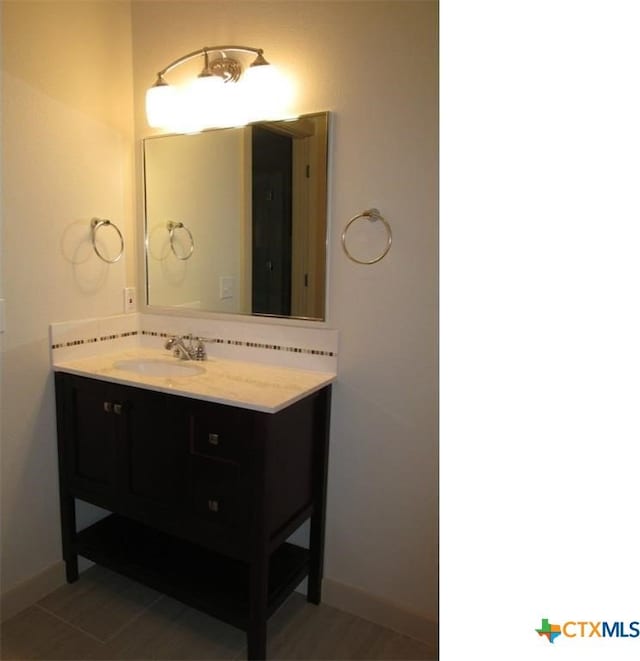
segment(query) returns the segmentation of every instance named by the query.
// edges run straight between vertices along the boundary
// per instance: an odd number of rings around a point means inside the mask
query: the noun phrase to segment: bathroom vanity
[[[215,391],[234,379],[233,361],[226,361],[217,378],[211,373],[182,379],[131,374],[117,368],[99,369],[91,360],[55,365],[63,552],[68,582],[77,580],[79,555],[145,584],[247,632],[249,659],[266,659],[267,620],[304,578],[308,577],[307,601],[318,604],[321,598],[331,385],[331,376],[293,387],[280,386],[279,403],[259,403]],[[76,498],[106,509],[113,514],[78,532],[75,515]],[[310,518],[309,549],[285,541],[292,533]],[[260,392],[260,377],[250,378],[247,365],[235,385]],[[280,370],[292,378],[297,370]]]

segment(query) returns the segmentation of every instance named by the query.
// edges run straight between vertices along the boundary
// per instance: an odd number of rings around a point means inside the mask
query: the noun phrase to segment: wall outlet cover
[[[136,291],[135,287],[125,287],[123,291],[124,301],[124,312],[136,312],[137,307],[136,296]]]

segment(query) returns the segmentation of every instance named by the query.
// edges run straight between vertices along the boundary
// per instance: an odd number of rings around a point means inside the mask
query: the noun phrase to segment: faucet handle
[[[198,337],[199,338],[195,338],[196,343],[195,350],[195,360],[205,361],[207,357],[206,353],[206,349],[202,338]]]

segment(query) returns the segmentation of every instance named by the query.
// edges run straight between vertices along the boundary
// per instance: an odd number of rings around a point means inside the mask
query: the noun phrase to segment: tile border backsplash
[[[196,318],[133,313],[101,318],[55,323],[50,325],[50,345],[52,362],[82,358],[96,353],[103,354],[141,346],[164,350],[162,340],[171,335],[192,335],[203,339],[209,357],[271,364],[302,369],[337,372],[338,332],[331,329],[324,329]]]
[[[139,331],[132,331],[107,335],[98,337],[80,338],[57,343],[51,344],[51,350],[59,349],[61,348],[108,341],[114,340],[126,337],[135,336],[139,335]]]
[[[213,338],[198,336],[206,344],[225,344],[230,345],[273,350],[278,351],[285,351],[315,355],[330,356],[335,357],[336,353],[332,351],[326,351],[318,349],[311,349],[289,346],[285,346],[247,341],[219,338]],[[140,335],[145,336],[168,338],[175,333],[167,332],[162,332],[141,330]]]

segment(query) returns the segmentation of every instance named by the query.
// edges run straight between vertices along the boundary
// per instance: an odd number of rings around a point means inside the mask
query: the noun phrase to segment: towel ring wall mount
[[[124,240],[121,232],[117,226],[109,219],[96,218],[91,219],[90,228],[91,226],[91,237],[93,248],[97,256],[103,261],[110,264],[115,263],[121,259],[124,249]],[[109,258],[102,254],[98,248],[97,241],[97,231],[103,227],[112,227],[118,235],[120,246],[118,254],[113,258]]]
[[[388,252],[392,244],[392,233],[390,225],[376,208],[372,208],[364,211],[352,217],[347,223],[342,234],[341,239],[343,249],[348,258],[357,264],[370,265],[378,262],[384,258]],[[346,238],[348,231],[352,224],[362,218],[367,219],[372,222],[381,221],[386,230],[387,236],[387,241],[384,249],[380,255],[370,260],[361,260],[353,256],[349,251],[346,244]]]
[[[194,249],[194,240],[191,231],[181,222],[167,221],[167,229],[169,232],[169,241],[171,249],[176,258],[183,261],[189,259],[193,253]],[[187,234],[189,241],[189,246],[187,254],[182,255],[177,252],[174,244],[175,238],[175,231],[179,229],[184,230]]]

